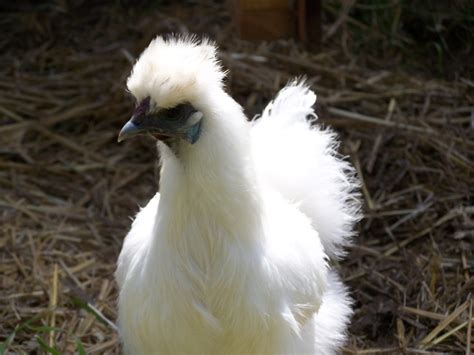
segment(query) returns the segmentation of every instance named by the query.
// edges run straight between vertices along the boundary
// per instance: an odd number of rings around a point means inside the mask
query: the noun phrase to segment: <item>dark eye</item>
[[[172,108],[166,110],[166,117],[171,120],[178,120],[182,114],[182,110],[181,106],[183,105],[179,105]]]
[[[192,105],[185,103],[176,106],[172,108],[167,109],[164,113],[164,115],[168,120],[172,121],[176,121],[186,119],[192,114],[195,110]]]

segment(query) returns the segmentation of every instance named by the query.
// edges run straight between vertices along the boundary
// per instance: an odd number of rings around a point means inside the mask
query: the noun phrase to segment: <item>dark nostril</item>
[[[144,114],[142,115],[136,115],[135,111],[134,114],[132,117],[132,123],[138,126],[142,124],[144,121],[146,116]]]

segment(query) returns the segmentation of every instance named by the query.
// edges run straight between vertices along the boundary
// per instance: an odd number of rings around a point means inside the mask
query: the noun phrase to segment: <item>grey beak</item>
[[[132,122],[131,118],[122,128],[118,136],[118,142],[121,142],[136,135],[141,131],[139,127]]]

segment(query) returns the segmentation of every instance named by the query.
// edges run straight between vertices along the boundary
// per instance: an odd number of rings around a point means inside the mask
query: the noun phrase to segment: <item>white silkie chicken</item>
[[[166,40],[158,36],[145,50],[135,65],[127,83],[138,104],[131,119],[120,132],[119,141],[137,135],[150,134],[157,138],[162,163],[160,191],[138,214],[124,242],[116,273],[119,289],[119,323],[125,352],[131,354],[334,354],[343,343],[351,309],[346,289],[328,265],[328,257],[339,255],[358,217],[354,189],[356,185],[349,164],[337,157],[335,134],[312,126],[308,118],[315,118],[312,107],[316,98],[304,83],[295,81],[283,89],[255,123],[248,122],[240,106],[225,92],[222,81],[225,75],[216,57],[216,47],[208,41],[187,37],[174,37]]]

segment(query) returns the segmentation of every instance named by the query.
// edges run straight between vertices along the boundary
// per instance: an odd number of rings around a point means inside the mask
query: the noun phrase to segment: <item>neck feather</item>
[[[201,106],[196,108],[204,113],[201,139],[194,145],[183,143],[177,156],[165,147],[162,151],[161,203],[166,204],[169,210],[179,214],[185,219],[196,221],[196,216],[200,216],[204,223],[223,225],[230,229],[237,231],[239,235],[247,235],[251,238],[253,228],[259,223],[256,217],[260,215],[259,211],[260,205],[257,183],[251,153],[249,126],[240,106],[228,95],[221,90],[208,95],[201,100]]]

